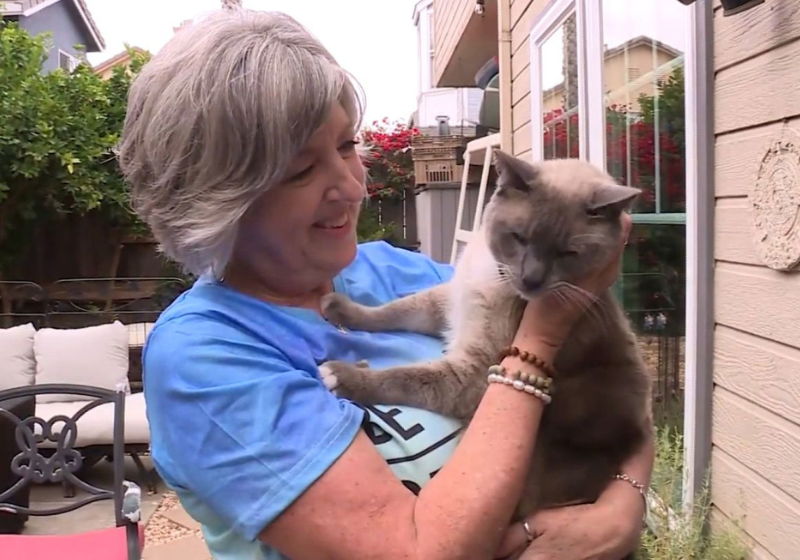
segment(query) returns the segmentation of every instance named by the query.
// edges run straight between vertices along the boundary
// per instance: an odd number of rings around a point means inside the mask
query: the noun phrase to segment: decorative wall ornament
[[[775,270],[788,271],[800,264],[800,134],[793,130],[786,128],[776,138],[771,141],[761,162],[756,180],[749,200],[751,205],[755,231],[755,248],[758,255],[765,265]]]

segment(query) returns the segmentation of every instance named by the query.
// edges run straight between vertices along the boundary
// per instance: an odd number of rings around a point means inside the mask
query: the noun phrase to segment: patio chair
[[[17,515],[50,516],[68,513],[88,504],[102,500],[113,500],[116,527],[71,535],[0,535],[0,557],[4,559],[45,560],[85,560],[89,558],[102,558],[106,560],[140,560],[144,540],[140,520],[140,490],[137,485],[124,479],[124,421],[125,387],[119,387],[117,391],[82,385],[56,384],[44,384],[14,388],[0,391],[0,419],[15,426],[15,438],[19,451],[13,459],[10,467],[17,480],[10,488],[0,493],[0,511]],[[108,402],[114,406],[113,488],[107,489],[94,486],[77,477],[83,462],[82,454],[74,446],[78,436],[78,422],[85,413]],[[60,395],[65,394],[92,399],[71,416],[61,415],[44,420],[36,416],[18,417],[4,407],[4,402],[46,395]],[[32,484],[59,483],[68,483],[87,494],[62,506],[42,509],[21,506],[11,502],[13,495]],[[54,442],[56,447],[43,447],[42,442]]]

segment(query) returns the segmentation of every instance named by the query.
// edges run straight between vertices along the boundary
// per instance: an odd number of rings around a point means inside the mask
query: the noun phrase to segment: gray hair
[[[353,121],[355,133],[360,126],[363,113],[361,89],[317,39],[291,17],[281,13],[236,9],[221,10],[180,30],[141,71],[130,88],[125,125],[118,150],[121,169],[130,185],[133,208],[150,227],[163,252],[191,273],[221,276],[233,250],[239,220],[255,199],[282,178],[292,158],[325,121],[335,103],[340,103]]]

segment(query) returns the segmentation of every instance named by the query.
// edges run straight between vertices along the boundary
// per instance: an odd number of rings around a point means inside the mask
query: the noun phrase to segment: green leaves
[[[60,69],[47,74],[41,73],[49,39],[47,35],[32,36],[12,21],[0,24],[0,253],[4,257],[15,251],[10,240],[18,239],[35,224],[56,214],[98,211],[107,216],[112,225],[137,228],[140,224],[128,207],[124,183],[112,149],[118,141],[125,118],[127,93],[133,76],[147,60],[146,56],[131,50],[132,68],[116,67],[111,78],[105,81],[86,64],[80,64],[72,74]]]

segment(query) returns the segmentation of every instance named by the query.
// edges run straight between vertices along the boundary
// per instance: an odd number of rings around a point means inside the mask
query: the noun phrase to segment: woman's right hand
[[[527,303],[517,334],[517,340],[521,342],[538,342],[543,343],[555,349],[560,346],[577,320],[601,294],[605,292],[616,280],[619,274],[621,259],[632,225],[632,217],[624,211],[621,215],[621,233],[617,250],[604,267],[594,271],[576,283],[572,289],[573,293],[566,297],[562,297],[553,292],[547,292]]]

